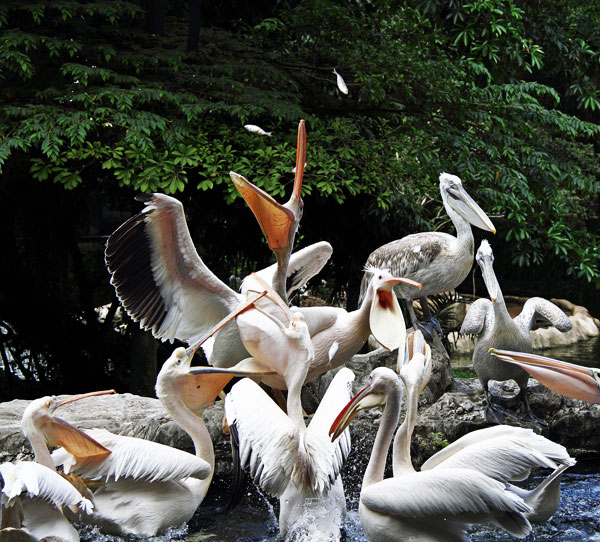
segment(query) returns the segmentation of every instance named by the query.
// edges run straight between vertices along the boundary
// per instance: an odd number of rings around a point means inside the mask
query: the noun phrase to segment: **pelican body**
[[[367,265],[389,270],[394,275],[411,279],[422,284],[422,289],[418,294],[425,315],[430,315],[426,300],[427,296],[448,291],[460,285],[468,275],[473,263],[474,243],[471,224],[488,231],[495,233],[495,228],[488,217],[463,188],[461,178],[443,172],[439,178],[440,191],[444,207],[456,229],[457,237],[441,232],[425,232],[413,234],[386,244],[373,251],[367,259]],[[417,292],[408,286],[400,284],[394,287],[397,297],[406,300],[413,327],[418,322],[411,303],[417,296]],[[368,272],[364,275],[361,287],[361,295],[366,289],[370,276]]]
[[[394,478],[384,479],[385,460],[399,417],[402,398],[402,389],[399,377],[390,369],[380,366],[371,373],[365,385],[339,414],[331,428],[332,438],[336,438],[340,431],[348,425],[358,410],[385,404],[368,465],[363,478],[359,507],[360,521],[370,542],[414,541],[441,542],[464,542],[469,540],[466,533],[470,523],[491,522],[522,539],[531,531],[531,526],[524,514],[532,510],[524,500],[504,484],[476,470],[469,468],[441,469],[415,472],[408,456],[394,457]],[[406,436],[410,438],[411,428],[407,427]]]
[[[242,337],[250,350],[257,345],[255,354],[259,363],[272,369],[281,375],[287,390],[286,414],[253,380],[244,379],[234,385],[227,395],[225,406],[227,420],[233,435],[237,437],[241,467],[249,469],[256,483],[269,494],[280,498],[280,533],[285,536],[289,532],[306,531],[312,540],[330,540],[339,538],[342,519],[345,512],[345,499],[339,472],[350,447],[349,432],[338,443],[332,444],[327,434],[334,413],[348,400],[354,376],[350,370],[342,369],[334,378],[308,427],[304,421],[300,395],[309,365],[315,354],[307,325],[301,312],[292,312],[289,326],[260,311],[245,311],[238,320]]]
[[[477,335],[478,339],[473,352],[473,367],[481,383],[487,398],[489,407],[486,415],[490,421],[496,422],[501,421],[501,409],[492,404],[488,384],[490,380],[503,381],[513,379],[519,387],[521,396],[528,414],[535,419],[531,411],[527,396],[528,373],[517,365],[501,361],[490,354],[489,348],[504,349],[532,353],[532,344],[530,333],[537,317],[541,317],[561,331],[565,332],[571,329],[571,322],[564,312],[551,302],[539,297],[528,299],[519,315],[513,319],[508,312],[502,293],[493,269],[493,253],[488,241],[483,239],[475,257],[481,271],[491,300],[482,298],[475,301],[469,309],[461,327],[460,333]]]

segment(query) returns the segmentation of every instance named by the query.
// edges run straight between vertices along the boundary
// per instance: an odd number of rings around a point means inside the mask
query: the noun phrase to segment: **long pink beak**
[[[592,403],[600,403],[600,369],[586,367],[555,359],[533,354],[492,349],[489,352],[494,356],[504,361],[518,365],[525,370],[542,384],[552,390],[564,396]]]

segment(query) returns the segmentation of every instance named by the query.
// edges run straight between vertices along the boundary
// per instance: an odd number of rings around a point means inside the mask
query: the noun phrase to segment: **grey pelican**
[[[539,523],[544,522],[555,513],[560,500],[560,480],[565,469],[575,464],[575,460],[570,457],[564,446],[555,443],[529,429],[505,425],[497,425],[468,433],[430,457],[421,467],[421,471],[450,468],[474,469],[498,481],[509,484],[512,491],[520,495],[532,510],[523,514],[529,521]],[[416,422],[419,395],[427,384],[432,372],[431,352],[420,331],[410,333],[405,355],[398,355],[398,372],[406,390],[406,415],[394,438],[393,447],[393,476],[400,476],[406,473],[415,472],[410,458],[410,442]],[[533,490],[525,490],[510,483],[526,479],[533,468],[550,468],[554,471]]]
[[[90,500],[85,497],[68,481],[55,471],[54,467],[49,467],[39,463],[28,461],[20,461],[16,463],[0,463],[0,475],[2,479],[0,540],[36,542],[43,539],[47,540],[51,537],[62,542],[80,542],[79,534],[61,511],[61,507],[81,507],[91,511],[93,506]]]
[[[505,413],[503,409],[492,402],[492,397],[488,387],[489,380],[502,381],[512,379],[517,383],[520,389],[520,395],[530,418],[539,422],[531,411],[527,396],[528,373],[517,365],[503,362],[493,357],[489,352],[489,348],[506,349],[527,352],[533,351],[530,332],[537,316],[549,322],[560,331],[564,332],[571,329],[571,322],[564,312],[551,302],[539,297],[534,297],[527,300],[520,314],[513,319],[508,313],[501,290],[493,270],[493,252],[488,242],[483,240],[477,252],[476,260],[481,269],[484,281],[491,300],[482,298],[475,301],[469,308],[459,333],[479,336],[473,354],[473,367],[484,389],[488,403],[486,418],[493,423],[500,423]]]
[[[53,398],[44,403],[31,404],[31,422],[24,423],[24,431],[35,449],[39,448],[42,454],[50,456],[45,443],[62,447],[52,452],[51,461],[64,469],[67,474],[73,473],[85,479],[102,480],[103,484],[93,494],[94,510],[77,514],[76,520],[95,525],[108,534],[154,536],[171,527],[180,526],[190,519],[204,498],[212,478],[214,467],[214,453],[211,439],[202,417],[202,411],[213,402],[220,390],[235,376],[263,375],[264,371],[255,371],[256,364],[250,360],[232,369],[190,368],[191,356],[180,346],[163,365],[157,378],[156,389],[157,395],[177,424],[189,434],[194,444],[196,454],[190,453],[143,439],[114,434],[104,429],[90,429],[83,432],[52,415],[56,407]]]
[[[367,265],[389,270],[393,275],[409,278],[422,284],[422,290],[418,292],[425,317],[430,316],[426,296],[448,291],[460,285],[467,276],[473,264],[474,242],[471,224],[485,230],[495,233],[495,229],[489,218],[463,188],[461,179],[454,175],[442,173],[439,178],[440,190],[444,207],[456,230],[457,237],[441,232],[425,232],[413,234],[386,244],[373,251],[367,259]],[[397,285],[394,289],[399,298],[405,299],[413,327],[419,325],[411,302],[417,297],[415,290],[403,285]],[[371,276],[367,270],[361,284],[361,296],[366,289]]]
[[[497,358],[520,367],[549,389],[564,396],[592,403],[600,403],[600,369],[583,366],[547,357],[524,352],[515,352],[492,348],[490,353]]]
[[[359,507],[361,523],[369,540],[373,542],[424,540],[431,542],[464,542],[468,540],[466,532],[471,523],[490,522],[519,538],[524,538],[531,530],[531,526],[525,515],[533,509],[518,495],[504,484],[472,468],[442,468],[413,472],[409,457],[394,461],[401,474],[384,480],[385,461],[399,417],[402,398],[402,390],[399,378],[391,369],[380,367],[371,372],[366,384],[341,411],[330,430],[333,440],[346,428],[358,410],[386,403],[368,464],[363,478]]]
[[[261,365],[268,367],[280,374],[288,391],[286,406],[287,414],[252,380],[244,379],[235,384],[226,396],[225,405],[227,419],[231,432],[237,438],[241,468],[248,468],[256,483],[268,493],[280,499],[280,534],[306,532],[312,540],[338,540],[345,507],[344,491],[339,473],[350,448],[349,432],[345,432],[340,440],[333,445],[327,433],[335,414],[349,399],[354,375],[350,370],[344,368],[337,373],[309,425],[305,424],[302,410],[300,392],[315,352],[302,311],[291,313],[289,327],[271,315],[255,310],[243,312],[238,318],[238,325],[244,342],[254,354]],[[259,346],[256,350],[252,348],[253,343]]]

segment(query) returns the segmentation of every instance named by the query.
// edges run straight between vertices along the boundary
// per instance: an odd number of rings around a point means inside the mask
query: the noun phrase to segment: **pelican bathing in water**
[[[480,298],[470,306],[459,333],[479,336],[473,352],[473,367],[483,387],[488,404],[485,417],[492,423],[500,423],[507,411],[493,403],[493,398],[488,386],[489,380],[503,381],[513,379],[519,387],[519,394],[525,406],[526,412],[532,420],[538,421],[531,411],[527,395],[528,373],[518,365],[505,362],[498,359],[490,354],[489,348],[503,349],[526,352],[532,352],[532,344],[530,332],[537,318],[541,318],[563,332],[569,331],[572,326],[569,319],[560,308],[545,299],[538,297],[531,298],[526,301],[520,314],[513,319],[508,312],[502,293],[493,269],[493,252],[487,240],[483,240],[477,252],[476,260],[481,270],[490,299]]]
[[[471,224],[487,231],[496,232],[493,224],[484,212],[463,188],[461,178],[443,172],[439,178],[440,191],[444,207],[456,229],[457,237],[441,232],[424,232],[409,235],[401,239],[385,244],[371,253],[367,260],[367,265],[389,270],[393,275],[411,279],[422,284],[422,291],[416,292],[413,288],[400,284],[393,289],[398,296],[406,301],[413,327],[419,325],[412,304],[413,300],[419,296],[424,316],[429,317],[430,313],[427,303],[427,296],[446,292],[460,285],[470,272],[473,263],[474,243]],[[366,271],[361,284],[361,298],[366,289],[371,275]]]
[[[234,385],[226,398],[225,409],[233,440],[237,445],[241,468],[248,468],[256,483],[268,493],[280,499],[279,527],[283,537],[289,532],[307,531],[311,540],[338,540],[345,509],[344,491],[339,473],[350,448],[349,432],[333,445],[327,434],[336,412],[349,400],[354,375],[349,369],[343,369],[335,376],[309,425],[305,424],[301,403],[301,389],[315,352],[302,311],[288,313],[289,326],[267,313],[251,309],[238,316],[238,325],[244,343],[262,366],[267,366],[278,373],[288,391],[285,413],[253,380],[244,379]]]
[[[468,540],[466,531],[471,523],[491,522],[522,539],[532,530],[527,516],[538,519],[551,508],[553,492],[546,492],[544,488],[552,484],[564,469],[573,462],[563,447],[535,434],[530,430],[501,426],[487,429],[467,435],[432,457],[423,466],[421,472],[415,471],[410,458],[410,440],[416,421],[417,398],[431,375],[431,358],[422,338],[416,335],[405,356],[398,357],[411,360],[400,365],[400,378],[407,389],[407,415],[394,440],[393,461],[393,478],[384,480],[383,473],[387,452],[398,417],[402,393],[398,377],[388,368],[378,368],[372,372],[365,386],[344,408],[330,429],[333,438],[347,426],[359,410],[386,404],[362,486],[359,508],[361,522],[370,541],[421,540],[447,542]],[[506,484],[509,479],[523,479],[534,465],[555,468],[554,477],[534,494]]]

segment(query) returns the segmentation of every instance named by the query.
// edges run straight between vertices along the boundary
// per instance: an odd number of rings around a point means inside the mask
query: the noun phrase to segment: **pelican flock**
[[[468,433],[426,460],[418,472],[413,465],[409,448],[418,419],[418,399],[432,375],[431,349],[414,314],[413,300],[418,299],[428,317],[427,296],[454,289],[465,279],[473,264],[474,241],[471,225],[496,233],[491,220],[463,188],[461,178],[444,172],[438,177],[443,205],[456,230],[456,237],[442,232],[416,233],[378,248],[367,258],[359,308],[289,306],[293,295],[324,267],[332,254],[332,246],[324,240],[294,252],[297,231],[303,214],[302,185],[307,156],[305,122],[299,121],[293,192],[284,205],[234,171],[228,175],[256,218],[276,262],[246,277],[237,293],[217,277],[199,257],[188,228],[183,206],[176,198],[160,193],[139,196],[145,207],[116,230],[106,243],[105,262],[120,303],[132,319],[159,340],[186,342],[187,348],[176,346],[157,374],[155,393],[173,420],[192,438],[194,453],[98,429],[80,429],[56,416],[54,412],[68,401],[84,400],[90,393],[60,401],[55,396],[33,400],[23,413],[22,426],[36,460],[0,464],[2,482],[0,540],[55,540],[77,542],[80,536],[71,523],[88,524],[107,534],[154,536],[189,522],[206,497],[215,471],[215,450],[202,414],[221,394],[233,449],[234,496],[242,498],[241,469],[247,470],[256,485],[279,501],[279,534],[289,540],[341,540],[347,506],[341,472],[352,450],[349,424],[360,410],[384,406],[360,493],[359,516],[368,541],[467,541],[470,525],[489,522],[521,539],[534,530],[533,523],[546,521],[558,508],[562,473],[575,462],[565,448],[526,428],[499,424]],[[515,320],[509,317],[492,265],[493,255],[489,242],[483,241],[476,255],[490,298],[477,300],[466,315],[461,332],[480,336],[472,359],[496,422],[503,421],[489,395],[488,380],[515,379],[528,412],[526,385],[529,374],[561,395],[600,403],[599,371],[531,354],[529,331],[538,316],[565,332],[570,321],[556,306],[541,298],[531,298]],[[398,351],[397,370],[375,368],[358,394],[352,396],[354,373],[343,365],[364,345],[370,335],[385,349]],[[302,386],[331,370],[337,370],[310,421],[302,406]],[[519,487],[533,469],[551,469],[550,474],[533,490]],[[397,297],[406,302],[414,331],[408,335]],[[209,366],[192,366],[194,353],[202,345]],[[392,445],[392,478],[384,478],[386,456]],[[334,70],[340,92],[348,93],[342,77]],[[248,132],[271,135],[255,125],[245,125]],[[407,405],[404,420],[398,427],[403,397]]]

